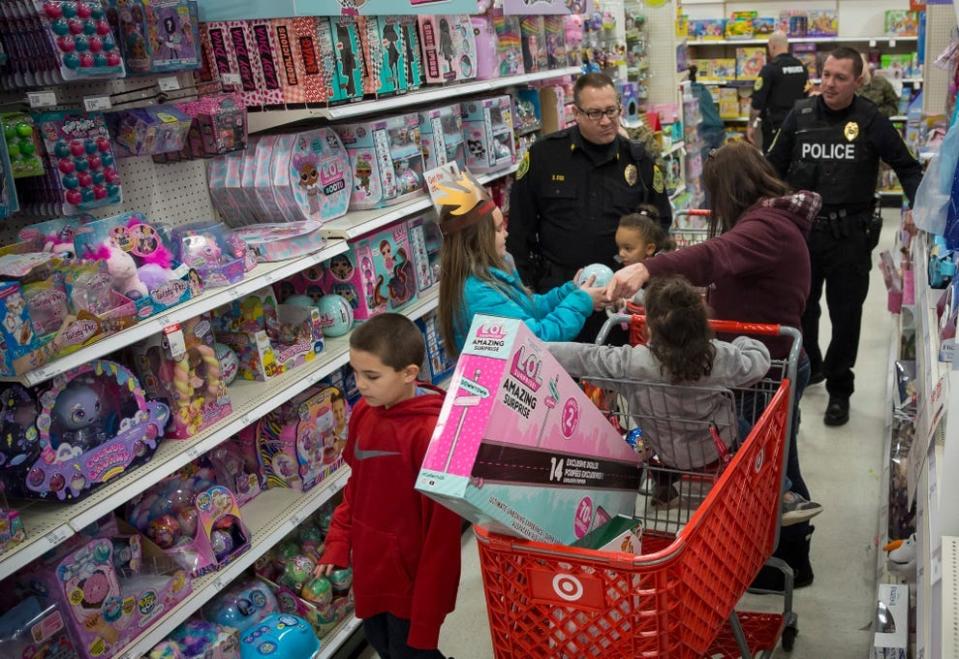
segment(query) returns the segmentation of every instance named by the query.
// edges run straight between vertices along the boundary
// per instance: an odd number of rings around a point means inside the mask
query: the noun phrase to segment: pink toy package
[[[632,516],[640,480],[639,457],[521,320],[476,315],[471,325],[418,478],[417,489],[473,522],[491,525],[496,531],[540,541],[570,545],[619,514]]]
[[[277,67],[281,70],[280,80],[285,103],[290,104],[302,103],[307,101],[305,83],[306,74],[303,59],[297,56],[296,31],[295,19],[289,18],[279,18],[271,20],[272,37],[277,48],[278,54]]]
[[[263,105],[282,105],[284,101],[284,72],[281,53],[277,44],[273,30],[273,21],[269,19],[256,19],[249,22],[249,28],[252,34],[257,50],[257,55],[260,66],[260,76],[263,84],[261,88],[262,100]]]
[[[223,91],[227,92],[232,91],[240,92],[243,88],[242,80],[236,55],[233,48],[233,44],[228,23],[220,21],[218,22],[202,23],[201,26],[205,26],[210,46],[210,57],[213,67],[216,71],[215,75],[221,83]]]
[[[243,102],[247,107],[263,105],[265,97],[264,92],[265,88],[258,48],[250,24],[244,21],[227,21],[226,25],[241,81],[240,89]]]
[[[472,79],[476,77],[476,45],[472,23],[468,15],[425,15],[418,17],[420,38],[424,62],[424,71],[427,82],[434,83],[444,83]]]
[[[499,70],[497,50],[498,48],[496,32],[490,17],[485,15],[470,16],[473,28],[477,57],[477,79],[484,80],[499,77]]]

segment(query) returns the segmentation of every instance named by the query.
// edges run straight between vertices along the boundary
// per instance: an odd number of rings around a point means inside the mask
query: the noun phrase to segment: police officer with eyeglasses
[[[620,218],[636,211],[642,203],[654,205],[665,228],[671,224],[671,210],[663,173],[641,144],[619,134],[620,100],[613,83],[605,74],[591,73],[577,78],[574,88],[575,126],[548,135],[534,144],[527,152],[519,167],[510,197],[507,248],[514,258],[524,282],[536,291],[544,292],[571,279],[580,268],[595,262],[617,269],[615,234]],[[586,325],[579,337],[593,341],[605,315],[596,314]]]
[[[849,400],[855,388],[853,371],[858,349],[863,304],[868,290],[871,252],[880,239],[881,219],[876,212],[875,197],[880,158],[895,170],[911,206],[922,175],[921,166],[910,153],[897,130],[871,101],[855,95],[863,80],[863,63],[858,50],[841,46],[830,53],[824,64],[820,95],[799,101],[785,120],[766,157],[793,188],[813,190],[822,195],[823,205],[808,238],[811,261],[811,287],[802,321],[805,348],[809,356],[812,373],[809,385],[825,380],[829,399],[824,418],[825,425],[840,426],[849,420]],[[820,298],[824,288],[833,334],[824,358],[819,346]]]

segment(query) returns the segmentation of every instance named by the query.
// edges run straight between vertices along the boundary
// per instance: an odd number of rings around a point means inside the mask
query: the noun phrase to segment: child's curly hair
[[[655,244],[655,253],[676,250],[676,245],[660,222],[659,214],[655,206],[647,204],[641,204],[636,213],[627,214],[621,217],[619,223],[619,228],[635,230],[641,234],[644,242]]]
[[[711,341],[713,333],[709,326],[706,307],[699,292],[683,277],[674,275],[654,278],[647,289],[645,302],[650,351],[659,360],[662,374],[670,376],[673,383],[694,382],[710,374],[716,351]]]

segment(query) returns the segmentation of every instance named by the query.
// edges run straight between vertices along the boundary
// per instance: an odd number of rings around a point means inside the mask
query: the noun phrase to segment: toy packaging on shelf
[[[35,117],[51,163],[59,173],[56,179],[62,206],[62,214],[70,215],[112,204],[119,204],[122,200],[120,180],[108,131],[102,113],[44,112]]]
[[[44,175],[44,153],[40,144],[40,138],[33,117],[26,113],[20,112],[8,112],[0,114],[0,121],[3,125],[6,147],[10,161],[13,177],[16,179]]]
[[[757,17],[752,18],[753,30],[753,36],[756,38],[761,38],[772,34],[776,29],[778,23],[778,19],[773,17]]]
[[[356,209],[366,209],[390,206],[407,200],[423,192],[423,159],[420,143],[420,119],[418,113],[408,113],[370,122],[334,126],[335,131],[346,148],[353,167],[353,184],[350,207]]]
[[[521,321],[479,315],[474,318],[463,349],[417,481],[417,489],[474,522],[489,524],[497,531],[531,539],[563,544],[573,543],[619,514],[632,514],[640,478],[639,456],[629,448],[615,429]]]
[[[477,79],[484,80],[496,78],[500,75],[497,53],[497,36],[491,19],[488,15],[470,16],[473,29],[476,48],[477,70]]]
[[[696,40],[720,40],[725,37],[726,19],[703,19],[699,20],[690,20],[688,24],[689,38]]]
[[[808,21],[807,36],[831,37],[838,36],[839,25],[837,12],[834,10],[808,10]]]
[[[138,536],[133,529],[118,523],[111,519],[100,527],[93,538],[81,534],[75,537],[76,542],[62,544],[15,576],[16,584],[23,596],[38,595],[41,605],[56,603],[80,656],[89,659],[114,655],[153,624],[159,617],[172,609],[193,591],[189,576],[151,542]],[[124,561],[116,546],[139,547],[141,560]]]
[[[267,287],[230,303],[214,312],[213,316],[214,332],[217,340],[231,348],[238,358],[238,375],[241,379],[265,381],[290,369],[312,361],[323,350],[323,334],[318,310],[294,305],[279,305],[271,288]]]
[[[521,41],[525,72],[530,73],[545,70],[549,67],[549,60],[546,48],[546,33],[544,16],[523,16],[520,23],[521,31]]]
[[[0,652],[4,656],[18,659],[32,657],[56,659],[78,659],[77,650],[66,628],[63,616],[57,603],[42,604],[39,597],[32,595],[18,600],[14,606],[0,615]]]
[[[758,16],[758,12],[754,11],[737,11],[732,13],[731,18],[726,21],[725,28],[725,37],[728,39],[753,39],[753,20]]]
[[[457,103],[450,105],[424,110],[419,113],[420,125],[420,145],[423,157],[423,170],[430,170],[450,162],[456,162],[461,169],[466,168],[465,148],[462,124],[461,106]]]
[[[192,122],[191,118],[175,105],[160,105],[150,107],[129,109],[105,114],[105,118],[119,157],[127,157],[149,155],[180,151],[184,149]]]
[[[806,66],[808,78],[820,78],[817,55],[817,47],[815,43],[798,43],[791,46],[793,56],[800,60]]]
[[[329,96],[327,100],[331,103],[339,103],[362,99],[364,91],[364,73],[365,67],[359,27],[356,18],[345,16],[328,17],[319,17],[316,24],[318,39],[319,57]]]
[[[911,77],[919,74],[920,69],[918,65],[917,53],[896,54],[882,54],[880,60],[883,71],[887,72],[888,76],[894,79],[901,79],[907,77]]]
[[[264,488],[256,446],[256,424],[252,424],[242,429],[233,437],[209,452],[207,456],[214,471],[217,484],[225,486],[233,492],[238,503],[241,507],[256,497]]]
[[[204,289],[222,287],[242,280],[245,273],[256,266],[256,255],[226,225],[216,222],[200,223],[177,226],[172,233],[172,240],[178,260],[198,273]]]
[[[304,102],[327,102],[332,92],[331,85],[330,72],[324,68],[332,59],[328,62],[324,59],[319,40],[319,27],[320,22],[328,26],[326,17],[297,17],[292,19],[295,37],[294,44],[294,52],[303,69]]]
[[[112,361],[94,360],[57,376],[48,387],[28,390],[14,383],[1,391],[3,435],[7,439],[2,450],[4,455],[2,476],[8,492],[13,496],[65,500],[77,500],[88,494],[92,488],[149,459],[157,446],[170,417],[170,410],[164,403],[148,399],[136,377],[125,367]]]
[[[809,26],[809,18],[807,10],[784,10],[780,12],[779,25],[779,30],[786,33],[790,37],[806,37]]]
[[[129,502],[126,512],[126,519],[183,569],[196,576],[220,569],[249,548],[250,534],[242,519],[240,508],[232,492],[226,487],[213,484],[215,476],[211,467],[198,467],[194,464],[161,481]]]
[[[361,16],[359,20],[360,32],[368,75],[364,79],[364,92],[378,96],[402,93],[418,88],[421,66],[418,40],[414,43],[409,43],[406,26],[409,16]]]
[[[249,21],[249,28],[252,34],[257,50],[257,57],[260,66],[259,77],[263,84],[261,90],[261,103],[265,106],[280,106],[286,101],[283,94],[285,69],[281,61],[282,55],[274,34],[273,21],[269,19],[257,19]]]
[[[238,579],[224,591],[217,594],[204,608],[204,618],[213,623],[238,630],[241,634],[249,628],[278,611],[277,601],[270,587],[260,578]]]
[[[427,379],[435,385],[443,381],[451,375],[456,364],[456,360],[450,354],[440,331],[437,313],[435,310],[415,321],[423,335],[426,347],[426,357],[421,372],[423,379]]]
[[[200,61],[199,19],[196,2],[179,0],[144,0],[127,3],[110,0],[108,13],[109,21],[115,25],[115,35],[118,40],[128,72],[132,74],[160,73],[198,68]]]
[[[735,79],[736,73],[736,58],[715,58],[711,60],[710,68],[713,80],[726,81]]]
[[[510,97],[506,95],[483,99],[472,99],[462,103],[463,119],[463,129],[467,147],[467,166],[470,171],[480,173],[489,172],[510,167],[515,163],[514,137]]]
[[[25,540],[26,535],[22,520],[17,510],[11,507],[6,499],[5,492],[6,488],[4,482],[0,478],[0,554]],[[9,410],[1,409],[0,414],[6,415]],[[2,649],[2,639],[0,641],[0,649]],[[4,636],[0,631],[0,639]],[[6,403],[1,398],[0,403]]]
[[[719,96],[719,110],[720,116],[724,119],[735,119],[741,116],[737,90],[733,88],[721,88],[718,90]]]
[[[164,226],[149,223],[142,213],[131,212],[87,223],[74,239],[77,258],[105,262],[114,290],[134,301],[139,319],[147,318],[188,300],[202,292],[197,272],[175,261],[171,241]]]
[[[741,47],[736,49],[736,78],[742,80],[754,80],[758,78],[761,70],[766,62],[766,49],[762,47]]]
[[[445,83],[473,79],[477,76],[476,45],[472,23],[468,15],[418,15],[420,41],[423,54],[423,66],[426,82],[431,83]]]
[[[292,215],[299,220],[313,220],[325,222],[344,215],[348,210],[354,182],[349,155],[335,131],[329,128],[320,128],[296,134],[289,149],[285,148],[286,143],[281,140],[274,151],[273,169],[274,173],[274,195],[292,208]]]
[[[917,36],[919,27],[918,13],[914,11],[900,10],[886,10],[884,20],[885,33],[888,35],[905,36]]]
[[[219,360],[216,354],[209,316],[203,315],[168,327],[161,333],[148,338],[131,348],[132,359],[145,391],[151,398],[164,401],[170,408],[172,421],[165,436],[182,439],[195,437],[198,432],[231,414],[232,408]]]
[[[249,23],[245,21],[233,20],[223,22],[226,37],[229,41],[231,52],[236,63],[234,71],[239,77],[239,84],[236,88],[243,103],[247,107],[263,105],[265,84],[262,78],[262,69],[259,57],[259,50]]]
[[[520,20],[518,16],[510,16],[504,15],[501,9],[494,9],[491,13],[492,22],[496,37],[497,55],[499,77],[525,74],[522,49]]]
[[[257,260],[266,262],[283,260],[300,256],[317,251],[326,245],[326,240],[320,233],[321,223],[314,221],[271,224],[262,224],[236,229],[233,233],[240,239],[255,253]]]
[[[257,424],[257,453],[265,483],[268,488],[283,487],[308,491],[328,477],[343,465],[342,450],[346,443],[349,409],[343,393],[334,387],[312,387],[262,418]]]
[[[521,136],[542,129],[541,110],[539,92],[535,89],[519,89],[514,96],[514,110],[513,115],[514,131]],[[620,97],[624,110],[629,101],[626,97],[629,93],[623,94],[621,90]]]
[[[429,213],[411,218],[407,221],[408,225],[410,246],[414,263],[417,286],[420,292],[427,290],[439,281],[438,245],[435,233],[439,233],[435,220],[435,213]],[[440,236],[439,244],[443,243]]]
[[[173,104],[191,119],[184,148],[178,153],[159,154],[154,156],[155,162],[175,162],[180,160],[198,158],[209,158],[244,149],[247,143],[247,115],[246,108],[239,94],[230,93],[205,96],[193,101],[183,101]]]
[[[552,69],[565,67],[569,65],[565,34],[565,17],[561,16],[544,16],[545,44],[545,48],[547,56],[547,68]]]
[[[195,617],[188,620],[175,629],[168,637],[153,648],[147,656],[147,659],[241,659],[239,631],[233,628],[219,625]]]

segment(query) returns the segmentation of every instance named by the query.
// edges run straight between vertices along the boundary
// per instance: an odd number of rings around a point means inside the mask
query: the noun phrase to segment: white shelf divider
[[[251,547],[223,569],[192,580],[193,591],[191,595],[171,609],[147,630],[115,656],[121,659],[139,659],[247,569],[259,558],[344,487],[349,477],[349,467],[344,467],[305,494],[293,489],[269,489],[242,508],[242,517],[252,535]]]
[[[523,84],[578,74],[582,71],[579,67],[572,66],[557,69],[488,80],[476,81],[427,88],[423,90],[402,95],[330,107],[287,110],[269,110],[261,112],[250,112],[249,117],[249,132],[254,133],[308,120],[339,120],[355,118],[375,113],[387,112],[425,103],[440,102],[459,97],[478,94]]]
[[[266,382],[236,381],[229,389],[233,410],[229,416],[192,438],[185,440],[164,439],[150,461],[102,485],[86,499],[71,505],[54,502],[31,502],[19,510],[27,531],[27,539],[0,555],[0,579],[10,575],[48,550],[58,545],[95,520],[121,505],[232,436],[241,429],[273,410],[347,363],[349,359],[349,335],[327,341],[324,351],[312,362],[284,373]],[[401,312],[414,320],[435,309],[438,303],[438,289],[433,287]]]
[[[299,258],[276,262],[260,264],[240,282],[223,287],[208,290],[196,298],[107,337],[69,355],[56,360],[21,376],[3,377],[2,381],[18,381],[27,386],[36,385],[78,366],[103,357],[159,332],[169,325],[188,320],[269,285],[276,281],[301,271],[346,251],[348,246],[342,241],[332,241],[321,250]]]
[[[789,43],[857,43],[868,42],[871,48],[882,42],[886,42],[892,48],[900,42],[907,43],[917,42],[919,37],[913,36],[881,35],[869,37],[847,37],[843,36],[831,37],[789,37]],[[712,46],[766,45],[769,38],[765,39],[744,39],[688,40],[687,45],[691,47]]]

